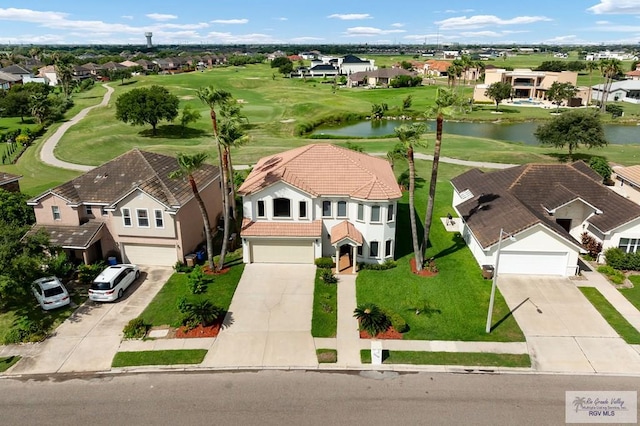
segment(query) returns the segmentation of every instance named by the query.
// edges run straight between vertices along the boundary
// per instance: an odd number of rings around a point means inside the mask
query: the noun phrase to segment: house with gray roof
[[[171,266],[180,261],[205,241],[204,227],[201,214],[187,179],[170,179],[169,174],[179,168],[176,158],[134,149],[78,177],[49,190],[29,200],[28,204],[34,207],[36,223],[28,233],[33,233],[43,229],[47,232],[52,243],[61,246],[71,258],[79,259],[87,263],[113,256],[122,262],[149,265]],[[205,203],[211,223],[215,224],[222,211],[219,171],[217,167],[206,165],[192,175]]]
[[[640,79],[627,79],[625,80],[613,82],[607,92],[606,101],[619,101],[640,104]],[[592,86],[592,99],[598,101],[603,100],[605,88],[603,84]]]
[[[640,249],[640,206],[603,185],[602,178],[582,161],[569,164],[528,164],[488,173],[474,168],[451,180],[454,190],[452,205],[459,217],[460,232],[479,265],[495,265],[498,248],[501,239],[499,273],[572,276],[578,272],[578,255],[584,251],[581,245],[582,236],[585,232],[603,244],[603,251],[610,247],[618,247],[628,252]]]

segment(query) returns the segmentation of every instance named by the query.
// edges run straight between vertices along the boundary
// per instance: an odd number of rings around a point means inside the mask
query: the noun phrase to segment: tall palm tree
[[[462,69],[463,74],[463,85],[466,86],[467,82],[467,76],[468,72],[471,68],[475,66],[473,61],[469,55],[462,55],[459,61],[460,61],[460,65]]]
[[[591,101],[592,91],[592,75],[594,70],[598,69],[598,63],[594,61],[587,61],[586,64],[586,70],[588,71],[589,77],[589,83],[588,100],[587,104],[588,106]]]
[[[422,257],[424,259],[428,244],[429,235],[432,222],[436,188],[440,154],[441,149],[444,115],[451,115],[462,106],[462,101],[453,91],[439,88],[436,95],[435,105],[426,113],[431,116],[436,115],[436,135],[432,168],[424,225],[424,231],[421,249]]]
[[[415,210],[415,172],[414,149],[420,142],[421,135],[425,132],[426,128],[423,124],[413,124],[411,125],[402,125],[395,128],[395,133],[404,148],[409,165],[409,199],[410,221],[415,262],[417,271],[422,270],[424,261],[422,252],[418,240],[417,226]]]
[[[220,141],[216,108],[220,108],[229,102],[232,97],[230,93],[226,91],[218,89],[212,86],[198,88],[197,95],[200,100],[210,108],[210,114],[218,156],[218,160],[221,177],[221,183],[224,226],[222,244],[219,261],[217,267],[218,271],[223,268],[226,254],[230,231],[230,215],[229,206],[230,206],[228,181],[229,182],[226,165],[223,162],[223,149]]]
[[[205,204],[201,197],[193,174],[197,171],[201,169],[207,157],[206,153],[199,153],[194,155],[178,154],[177,158],[179,169],[174,171],[169,174],[169,178],[174,179],[178,179],[186,177],[188,181],[193,193],[202,216],[206,238],[206,244],[208,265],[210,270],[214,271],[213,254],[213,238],[210,223]]]
[[[223,163],[227,168],[227,175],[229,179],[229,188],[231,204],[232,218],[237,221],[236,194],[236,190],[234,180],[234,173],[232,159],[230,150],[233,147],[237,148],[245,144],[249,139],[245,132],[245,126],[247,123],[247,118],[241,115],[240,108],[237,104],[227,104],[222,106],[220,113],[221,119],[219,130],[219,139],[223,149]]]
[[[599,66],[604,78],[604,82],[603,91],[600,108],[602,112],[606,112],[606,104],[608,96],[611,86],[614,77],[622,72],[622,64],[620,60],[616,59],[605,59],[600,61],[600,65]]]

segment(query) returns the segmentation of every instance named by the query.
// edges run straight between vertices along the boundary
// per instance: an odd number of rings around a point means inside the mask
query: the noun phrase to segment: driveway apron
[[[100,303],[88,301],[80,307],[62,324],[57,328],[54,335],[40,344],[40,350],[30,356],[25,356],[12,370],[12,374],[27,374],[69,372],[102,371],[110,369],[113,357],[118,350],[122,337],[122,331],[127,322],[139,315],[158,292],[173,272],[171,268],[154,267],[149,269],[141,268],[142,276],[125,293],[124,298],[114,303]]]
[[[224,321],[225,325],[202,364],[206,366],[225,367],[312,367],[317,366],[314,343],[311,334],[311,325],[315,269],[315,265],[286,264],[248,264],[245,268]]]
[[[534,369],[541,371],[556,372],[621,373],[640,373],[640,355],[617,334],[571,281],[565,278],[541,276],[520,276],[503,274],[499,277],[498,286],[508,305],[526,337]]]

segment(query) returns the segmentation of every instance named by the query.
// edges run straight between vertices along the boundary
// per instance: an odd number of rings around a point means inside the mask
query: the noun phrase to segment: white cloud
[[[442,30],[465,29],[475,29],[489,26],[506,25],[527,24],[542,21],[551,21],[551,19],[543,16],[522,16],[509,19],[501,19],[494,15],[478,15],[474,16],[468,17],[465,16],[445,19],[445,20],[435,22]]]
[[[640,14],[640,3],[636,0],[600,0],[600,3],[589,8],[586,10],[596,14]]]
[[[129,15],[122,15],[121,17],[122,19],[133,20],[134,18],[133,16]]]
[[[242,18],[244,19],[219,19],[211,21],[212,23],[221,24],[227,24],[231,25],[240,24],[247,24],[250,20]]]
[[[281,41],[272,37],[271,35],[257,33],[236,35],[226,32],[210,32],[205,36],[206,42],[217,43],[244,43],[248,44],[257,43],[281,43]]]
[[[319,41],[325,40],[324,38],[318,37],[306,36],[302,36],[300,37],[296,37],[291,39],[292,42],[297,43],[303,43]]]
[[[170,14],[150,13],[152,14],[146,14],[147,17],[153,20],[160,21],[166,21],[179,18],[178,17],[178,16]]]
[[[328,18],[333,18],[343,20],[357,20],[370,19],[373,17],[369,14],[333,14],[328,16]]]
[[[391,27],[399,28],[404,27],[405,24],[401,23],[393,23],[392,22]]]
[[[190,30],[206,28],[210,25],[206,23],[184,24],[172,24],[166,23],[168,24],[161,24],[157,26],[157,28],[170,29]]]
[[[582,40],[578,39],[576,35],[567,35],[563,36],[558,36],[545,40],[545,43],[552,44],[569,44],[582,43]]]
[[[52,34],[35,35],[29,34],[21,35],[19,38],[20,43],[37,44],[59,44],[66,43],[66,42],[62,35]],[[16,37],[4,37],[0,36],[0,44],[11,44],[16,43]]]
[[[277,20],[282,21],[286,21],[289,19],[285,17],[280,17],[278,18],[277,19]]]
[[[351,27],[346,30],[345,34],[348,36],[370,36],[390,34],[397,33],[405,33],[405,30],[385,30],[377,28],[371,27]]]
[[[604,20],[603,20],[596,21],[596,24],[599,25],[609,25],[612,23],[609,21]]]
[[[69,14],[59,12],[47,11],[43,12],[26,9],[8,8],[6,9],[0,8],[0,20],[19,21],[23,22],[42,23],[53,21],[64,20]]]
[[[476,31],[474,32],[463,32],[459,33],[464,37],[499,37],[503,36],[503,34],[499,32],[491,31]]]
[[[449,10],[445,10],[443,13],[449,14],[462,13],[469,13],[474,12],[474,9],[467,9],[459,10],[447,9]]]

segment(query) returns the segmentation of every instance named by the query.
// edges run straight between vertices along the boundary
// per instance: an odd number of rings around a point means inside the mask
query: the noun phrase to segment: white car
[[[52,276],[35,280],[32,284],[32,291],[42,309],[49,310],[69,305],[71,300],[68,291],[57,277]]]
[[[108,267],[95,278],[88,292],[90,300],[103,302],[114,301],[121,298],[126,290],[140,275],[138,265],[128,264],[113,265]]]

